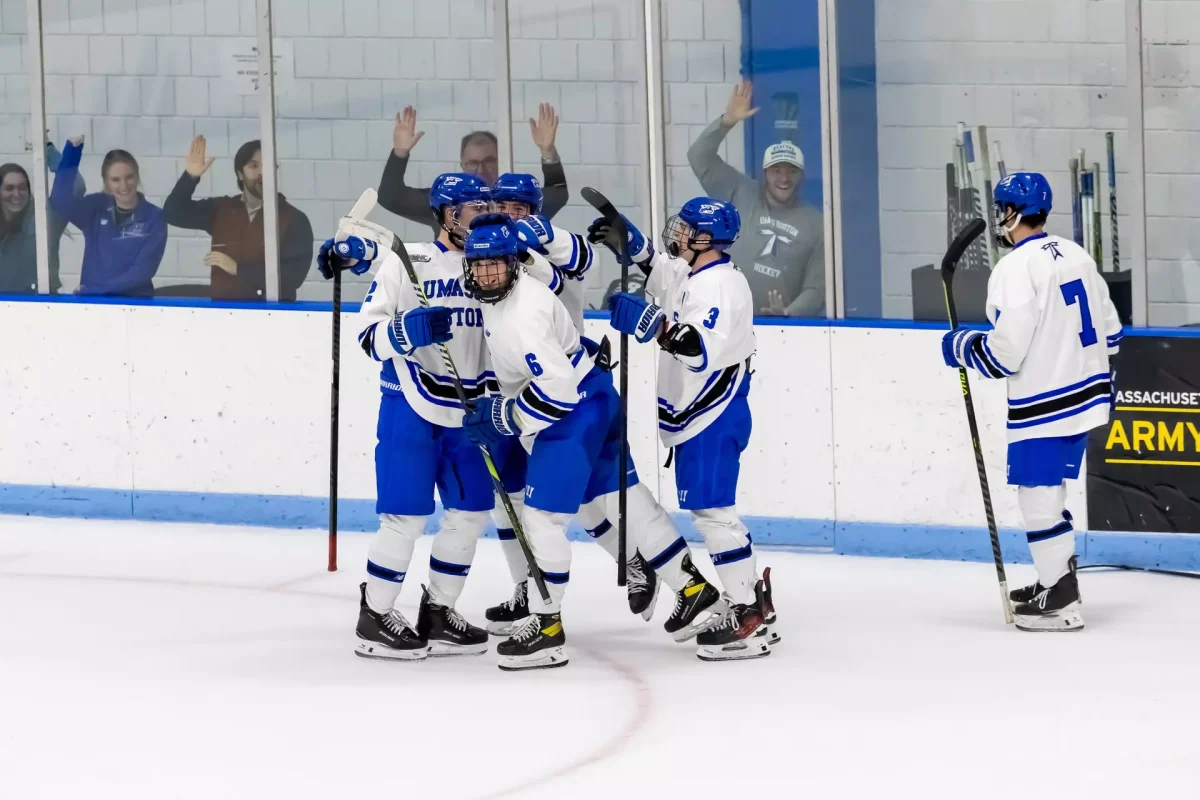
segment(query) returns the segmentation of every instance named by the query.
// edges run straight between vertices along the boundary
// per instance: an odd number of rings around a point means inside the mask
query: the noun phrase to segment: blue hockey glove
[[[966,354],[972,338],[980,334],[964,328],[958,328],[943,335],[942,340],[942,353],[945,364],[951,368],[967,367]]]
[[[611,325],[620,332],[634,336],[640,344],[647,342],[657,335],[665,315],[661,307],[633,294],[617,292],[609,300],[608,304],[611,311]]]
[[[463,418],[463,427],[466,434],[471,441],[481,446],[485,446],[492,450],[504,444],[508,437],[520,434],[513,415],[513,401],[493,396],[481,398],[469,404]]]
[[[354,275],[361,275],[368,271],[374,259],[378,257],[378,247],[374,241],[354,236],[351,236],[340,242],[330,239],[326,240],[320,247],[317,258],[318,267],[321,274],[325,279],[332,279],[334,272],[349,269]]]
[[[653,258],[654,250],[652,242],[648,239],[622,214],[627,230],[627,237],[624,245],[624,253],[633,263],[641,265]],[[605,244],[619,259],[622,255],[622,245],[616,231],[605,218],[597,218],[588,229],[588,241],[593,244]]]
[[[389,330],[395,347],[400,352],[406,354],[412,352],[415,348],[445,343],[452,339],[451,324],[452,310],[442,306],[432,306],[427,308],[416,308],[396,315],[393,319]]]
[[[530,215],[514,223],[518,239],[529,249],[546,256],[546,246],[554,240],[554,231],[550,222],[546,217],[538,215]]]

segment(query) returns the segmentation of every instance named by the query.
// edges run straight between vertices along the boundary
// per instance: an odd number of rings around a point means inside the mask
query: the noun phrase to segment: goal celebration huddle
[[[563,667],[569,658],[562,602],[572,577],[568,526],[574,519],[614,560],[622,557],[617,535],[623,505],[628,541],[629,610],[650,620],[662,585],[675,597],[664,632],[679,643],[692,642],[704,662],[767,657],[779,643],[769,568],[759,572],[750,532],[735,510],[740,460],[750,441],[754,303],[747,279],[727,253],[743,229],[734,204],[704,196],[689,200],[670,218],[656,243],[617,212],[602,214],[582,234],[561,229],[542,216],[542,188],[532,175],[506,173],[490,184],[467,173],[445,173],[433,181],[428,204],[437,226],[433,242],[405,244],[357,207],[319,251],[318,264],[325,278],[344,268],[373,278],[355,326],[361,350],[382,365],[375,460],[379,529],[370,546],[356,632],[358,656],[410,660],[485,652],[494,634],[501,670]],[[1038,173],[1013,173],[994,189],[996,229],[1001,246],[1012,248],[991,275],[987,308],[991,331],[956,329],[945,335],[941,351],[947,366],[1009,381],[1009,481],[1016,489],[1039,581],[1011,593],[1019,628],[1027,630],[1075,630],[1082,627],[1070,513],[1065,510],[1065,479],[1078,477],[1087,430],[1106,423],[1114,382],[1108,362],[1120,343],[1121,327],[1094,262],[1082,248],[1042,230],[1052,202],[1048,183]],[[584,283],[595,260],[594,246],[603,246],[645,274],[645,296],[619,292],[609,299],[612,331],[657,350],[658,433],[673,462],[679,502],[703,538],[716,582],[701,570],[669,515],[642,482],[628,453],[609,340],[587,338],[583,329]],[[479,536],[494,523],[515,588],[474,625],[454,608],[471,569]],[[396,609],[417,543],[435,509],[435,492],[443,507],[415,624]]]

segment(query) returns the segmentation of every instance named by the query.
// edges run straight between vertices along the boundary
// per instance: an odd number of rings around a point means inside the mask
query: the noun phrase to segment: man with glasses
[[[414,108],[409,106],[397,114],[393,135],[393,149],[389,156],[378,190],[379,203],[384,209],[413,222],[430,224],[427,202],[429,189],[411,187],[404,182],[411,152],[425,134],[416,130],[417,116]],[[543,173],[544,207],[542,213],[550,219],[566,205],[569,195],[565,174],[555,143],[559,119],[552,104],[541,103],[537,120],[529,119],[531,138],[540,151]],[[478,176],[490,185],[497,180],[499,167],[497,136],[488,131],[478,130],[463,136],[460,147],[460,167],[462,172]]]

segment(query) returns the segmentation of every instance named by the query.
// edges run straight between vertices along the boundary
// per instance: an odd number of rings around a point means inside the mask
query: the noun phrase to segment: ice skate
[[[720,621],[697,636],[697,657],[704,661],[717,661],[751,659],[769,655],[771,651],[766,638],[757,635],[757,631],[762,627],[765,611],[765,602],[762,580],[755,587],[756,601],[752,604],[730,604],[727,611]]]
[[[781,638],[776,626],[777,620],[773,604],[770,574],[772,570],[768,567],[764,569],[762,576],[763,590],[765,604],[764,621],[757,634],[758,636],[766,638],[767,644],[773,646],[778,644]]]
[[[627,563],[627,593],[630,610],[634,615],[639,615],[646,621],[650,621],[653,616],[661,581],[638,550],[633,555]]]
[[[1046,588],[1038,581],[1033,584],[1010,591],[1009,596],[1013,604],[1022,604],[1029,603]],[[1069,573],[1076,576],[1078,565],[1078,561],[1076,556],[1072,556],[1068,561]],[[1078,603],[1082,604],[1082,600],[1080,596]]]
[[[1080,605],[1077,579],[1074,571],[1070,571],[1053,586],[1049,588],[1043,588],[1028,603],[1018,604],[1014,610],[1016,628],[1020,630],[1034,632],[1066,632],[1080,630],[1085,626],[1079,610]]]
[[[486,627],[489,633],[500,636],[509,636],[521,622],[529,616],[527,581],[521,581],[515,586],[512,598],[485,610]]]
[[[488,648],[488,632],[467,622],[453,607],[433,603],[427,588],[423,587],[423,593],[416,626],[417,635],[429,644],[429,656],[478,655],[486,652]]]
[[[500,656],[499,669],[506,671],[516,671],[560,667],[569,663],[565,648],[565,637],[560,614],[535,614],[528,617],[523,625],[514,632],[511,637],[498,645],[497,652]]]
[[[690,575],[689,583],[676,595],[674,611],[663,626],[676,642],[686,642],[711,625],[718,621],[725,608],[719,591],[706,581],[703,575],[692,563],[690,555],[685,555],[682,564],[682,570]]]
[[[366,582],[360,584],[360,613],[356,631],[359,641],[354,652],[360,657],[401,660],[424,660],[429,652],[428,644],[413,628],[399,611],[393,609],[383,614],[373,611],[366,602]]]

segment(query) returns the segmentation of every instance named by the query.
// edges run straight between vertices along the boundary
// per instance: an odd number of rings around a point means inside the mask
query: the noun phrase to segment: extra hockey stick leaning
[[[1116,179],[1114,141],[1114,132],[1106,132],[1107,162],[1108,174],[1111,238],[1112,266],[1114,272],[1120,272],[1120,267],[1118,227],[1118,212],[1116,188]]]
[[[983,191],[982,204],[985,209],[990,209],[993,199],[993,188],[991,170],[990,153],[986,126],[980,124],[978,131],[980,161],[983,175],[982,179]],[[988,270],[994,268],[998,260],[998,249],[993,225],[994,215],[987,212],[986,217],[989,226],[986,244],[988,256]]]
[[[996,523],[991,500],[984,459],[967,371],[965,367],[959,367],[959,375],[983,500],[987,523],[1000,590],[1005,621],[1011,625],[1014,621]],[[954,274],[957,263],[967,249],[988,226],[983,220],[976,218],[961,230],[950,245],[942,261],[941,270],[948,318],[951,330],[958,329],[958,320],[952,289]]]
[[[619,364],[620,368],[619,383],[621,423],[621,445],[619,469],[619,489],[617,583],[622,588],[626,585],[627,541],[627,493],[629,452],[628,447],[628,336],[622,332],[620,339]],[[627,242],[628,235],[627,226],[623,217],[603,194],[591,187],[583,187],[580,194],[591,205],[612,225],[623,245]],[[618,259],[621,267],[621,292],[627,292],[630,261],[627,250],[622,245]]]
[[[339,459],[340,345],[341,301],[341,270],[333,270],[333,292],[331,404],[329,513],[327,571],[337,571],[337,518]],[[356,219],[364,219],[374,207],[377,198],[374,190],[367,190],[351,209],[349,216]]]
[[[551,599],[542,572],[538,567],[520,520],[504,487],[498,469],[487,447],[481,444],[480,449],[493,483],[495,492],[500,498],[539,594],[546,603],[550,603]],[[428,308],[430,304],[416,273],[404,243],[395,233],[359,218],[350,221],[349,232],[376,240],[381,236],[391,235],[389,247],[400,259],[422,307]],[[447,347],[439,343],[438,349],[452,380],[457,395],[465,410],[468,406],[468,400],[456,367]],[[364,203],[370,194],[372,208],[376,197],[376,189],[367,188],[358,204]]]

